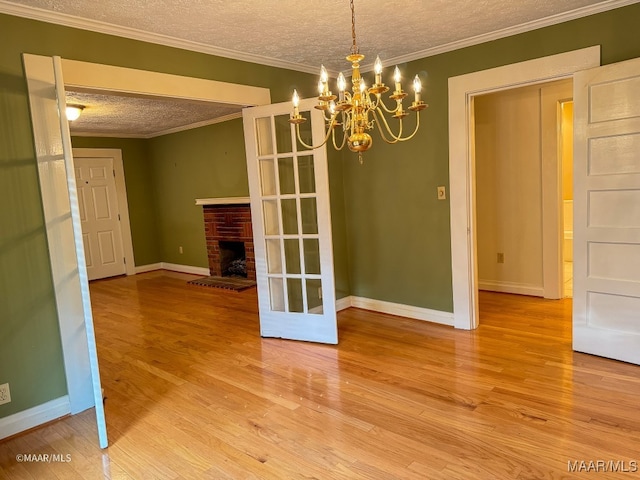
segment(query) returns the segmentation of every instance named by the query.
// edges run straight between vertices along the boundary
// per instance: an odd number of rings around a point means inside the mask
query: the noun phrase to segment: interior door
[[[290,102],[244,109],[243,116],[254,237],[261,336],[274,337],[337,344],[337,333],[327,161],[325,147],[312,150],[302,147],[296,139],[295,127],[288,122],[291,110]],[[307,144],[320,144],[324,136],[323,114],[313,107],[315,99],[300,102],[300,113],[309,120],[301,126],[301,135]]]
[[[74,157],[74,163],[79,207],[87,269],[88,279],[92,280],[125,274],[126,270],[123,248],[113,162],[113,158],[103,157],[90,158]]]
[[[574,79],[574,292],[573,347],[578,351],[640,364],[640,94],[640,58],[625,62],[578,72]]]

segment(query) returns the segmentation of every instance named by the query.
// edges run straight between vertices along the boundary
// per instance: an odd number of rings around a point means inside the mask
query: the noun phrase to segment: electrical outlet
[[[9,386],[8,382],[4,384],[0,385],[0,405],[8,403],[12,402],[11,401],[11,399]]]
[[[183,254],[183,247],[181,246],[179,246],[179,253],[182,254]]]
[[[498,253],[497,254],[497,263],[502,264],[504,264],[504,253],[500,252]]]

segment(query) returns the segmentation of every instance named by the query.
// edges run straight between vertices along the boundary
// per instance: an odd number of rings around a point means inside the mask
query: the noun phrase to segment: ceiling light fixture
[[[400,69],[396,66],[394,72],[395,91],[388,97],[396,102],[394,108],[388,108],[380,96],[390,90],[382,81],[382,64],[378,55],[374,65],[374,84],[368,88],[360,73],[360,64],[365,57],[359,51],[356,41],[354,2],[350,0],[352,35],[352,45],[350,54],[345,59],[351,63],[352,71],[351,79],[352,91],[348,91],[345,77],[341,71],[337,79],[338,96],[332,94],[328,87],[328,73],[323,65],[318,85],[319,101],[315,108],[322,110],[326,123],[326,134],[323,142],[315,147],[307,144],[300,138],[300,124],[307,120],[299,112],[299,97],[295,89],[293,93],[293,113],[288,122],[296,125],[297,138],[302,145],[310,149],[318,148],[326,144],[330,136],[335,150],[341,150],[346,144],[351,151],[358,153],[360,163],[362,163],[362,154],[372,146],[372,138],[367,131],[372,130],[377,121],[381,138],[387,143],[392,144],[412,139],[419,129],[419,112],[428,106],[421,99],[422,84],[418,75],[415,76],[413,83],[415,98],[408,110],[416,112],[416,123],[414,131],[408,136],[403,137],[403,118],[409,114],[404,110],[402,102],[408,94],[402,90]],[[399,121],[398,133],[394,134],[385,117],[385,112]],[[336,130],[342,125],[343,137],[340,146],[336,142]]]
[[[85,107],[81,105],[67,105],[66,108],[66,113],[68,121],[74,121],[78,119]]]

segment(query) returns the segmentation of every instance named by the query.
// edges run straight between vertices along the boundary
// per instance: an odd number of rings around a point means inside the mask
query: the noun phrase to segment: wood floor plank
[[[338,314],[339,346],[260,338],[255,289],[234,292],[186,284],[194,276],[160,271],[90,283],[110,447],[100,451],[92,409],[0,443],[0,478],[25,480],[69,478],[156,479],[436,479],[451,480],[584,478],[585,473],[569,471],[568,462],[599,460],[625,462],[639,461],[640,429],[640,367],[571,351],[571,299],[557,301],[480,291],[480,327],[473,332],[352,308]],[[71,462],[17,462],[16,454],[71,455]],[[592,478],[631,478],[629,473],[609,472]]]

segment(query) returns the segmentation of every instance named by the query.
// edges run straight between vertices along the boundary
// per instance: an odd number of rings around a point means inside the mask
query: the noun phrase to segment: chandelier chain
[[[352,41],[351,54],[358,54],[359,50],[356,43],[355,19],[355,17],[354,0],[350,0],[351,15],[352,31]]]

